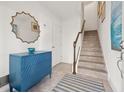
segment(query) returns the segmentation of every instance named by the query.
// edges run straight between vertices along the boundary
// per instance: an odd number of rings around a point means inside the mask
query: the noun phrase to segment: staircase
[[[100,45],[97,31],[85,31],[84,34],[84,36],[82,48],[78,64],[78,73],[83,74],[97,78],[102,79],[107,79],[107,74],[104,62],[104,60],[101,49]]]
[[[80,55],[78,64],[75,63],[78,62],[76,61],[75,60],[75,51],[77,39],[79,37],[79,33],[77,36],[76,41],[74,41],[74,57],[73,70],[73,74],[66,74],[57,85],[52,91],[55,92],[99,92],[112,91],[112,90],[108,82],[107,81],[107,74],[104,62],[104,60],[101,49],[98,36],[97,31],[85,31],[84,34],[83,44],[82,46],[81,53]],[[77,72],[75,72],[75,64],[78,66]]]

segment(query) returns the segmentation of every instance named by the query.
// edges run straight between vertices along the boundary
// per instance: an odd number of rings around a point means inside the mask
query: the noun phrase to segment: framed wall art
[[[100,1],[98,1],[97,10],[97,14],[100,19],[101,11],[101,7],[100,3],[101,5]]]
[[[114,50],[121,50],[120,44],[122,39],[122,2],[121,1],[115,2],[117,1],[112,1],[111,4],[111,48]]]
[[[102,23],[104,21],[105,17],[105,9],[106,5],[105,1],[98,1],[97,10],[97,14],[99,18],[101,21]]]
[[[105,18],[105,8],[106,6],[105,1],[102,1],[101,4],[101,22],[103,22]]]

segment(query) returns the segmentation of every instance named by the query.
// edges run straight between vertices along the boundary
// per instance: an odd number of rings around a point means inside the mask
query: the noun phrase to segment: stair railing
[[[84,19],[82,27],[80,33],[79,31],[76,37],[76,39],[73,43],[74,51],[73,59],[74,57],[73,62],[73,74],[76,74],[76,66],[77,62],[76,53],[76,48],[77,42],[79,38],[79,36],[83,33],[84,29],[85,21]],[[78,53],[79,53],[79,52],[78,51]],[[77,55],[78,55],[78,54],[77,53]]]

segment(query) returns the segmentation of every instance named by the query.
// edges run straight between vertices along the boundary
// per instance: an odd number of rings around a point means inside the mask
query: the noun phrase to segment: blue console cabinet
[[[14,88],[19,91],[28,91],[28,89],[29,89],[36,84],[42,79],[49,74],[51,78],[52,65],[51,65],[52,60],[51,56],[52,58],[52,53],[50,51],[44,52],[46,51],[39,51],[37,52],[36,52],[32,54],[26,53],[22,53],[10,54],[9,59],[9,74],[10,72],[9,77],[10,91],[13,91],[13,87]]]

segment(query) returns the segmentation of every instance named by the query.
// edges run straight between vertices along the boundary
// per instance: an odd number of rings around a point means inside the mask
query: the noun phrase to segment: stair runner
[[[74,74],[66,74],[60,81],[57,85],[52,91],[53,92],[101,92],[105,91],[104,87],[102,82],[93,80],[91,79],[82,77],[80,74],[72,75]]]
[[[84,74],[94,77],[102,79],[106,79],[107,78],[107,74],[104,62],[104,60],[101,49],[100,45],[97,31],[85,31],[84,34],[83,43],[81,53],[79,58],[78,67],[78,73],[83,74]]]

